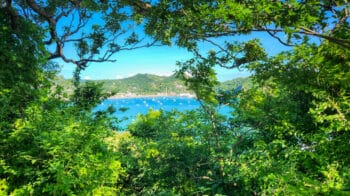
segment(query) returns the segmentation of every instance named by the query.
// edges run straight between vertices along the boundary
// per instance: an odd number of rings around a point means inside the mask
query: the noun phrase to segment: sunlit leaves
[[[350,109],[349,38],[349,5],[344,1],[299,1],[295,0],[277,1],[264,0],[242,1],[164,0],[148,2],[138,1],[115,2],[85,0],[80,2],[56,1],[39,2],[31,1],[31,11],[23,2],[7,1],[1,9],[0,46],[0,86],[1,116],[0,127],[2,131],[0,144],[0,194],[29,195],[117,194],[119,190],[126,194],[189,194],[266,195],[284,195],[349,194],[350,171],[349,146]],[[137,24],[145,24],[145,31],[162,43],[170,45],[174,43],[193,52],[195,57],[182,63],[177,74],[197,96],[203,110],[182,113],[176,112],[151,111],[147,114],[139,116],[128,128],[129,132],[113,133],[115,125],[109,117],[115,110],[111,107],[106,111],[90,112],[107,95],[101,91],[101,85],[88,82],[79,85],[80,73],[90,61],[105,62],[117,51],[135,48],[142,39],[135,33],[128,31],[133,28],[131,24],[122,29],[128,19],[135,19]],[[64,56],[60,53],[66,41],[75,43],[80,61],[65,61],[76,63],[75,82],[76,89],[71,101],[57,99],[59,92],[50,93],[50,74],[55,70],[45,65],[47,57],[43,40],[44,33],[28,21],[33,19],[38,26],[47,21],[50,39],[45,44],[57,43],[57,53],[50,57]],[[218,82],[214,69],[217,65],[227,68],[248,68],[253,74],[252,79],[254,83],[250,89],[240,88],[224,92],[216,92]],[[216,38],[247,34],[256,31],[266,32],[285,45],[296,44],[290,51],[269,57],[257,39],[241,43],[232,42],[216,43]],[[69,15],[71,9],[77,11],[74,16],[81,18],[62,27],[63,35],[57,30],[53,15]],[[199,40],[208,42],[217,47],[205,55],[196,47]],[[89,31],[80,31],[96,13],[103,18],[101,24],[91,24]],[[227,116],[220,115],[216,108],[221,104],[226,104],[233,108]],[[22,8],[27,20],[10,12],[12,8]],[[32,4],[44,7],[35,11]],[[12,7],[9,2],[19,3]],[[316,40],[307,37],[321,38]]]
[[[229,1],[225,0],[215,1],[193,1],[189,3],[186,1],[167,1],[166,0],[155,3],[146,15],[147,22],[146,25],[147,32],[167,44],[173,37],[178,45],[193,49],[196,45],[196,41],[206,38],[232,36],[246,34],[256,31],[262,31],[267,32],[282,43],[286,45],[304,43],[303,39],[303,35],[319,37],[325,38],[339,44],[342,40],[348,44],[347,39],[338,38],[336,34],[328,34],[329,27],[328,24],[333,23],[332,25],[349,30],[348,23],[340,22],[345,20],[349,15],[345,16],[349,9],[349,5],[345,2],[313,1],[298,1],[294,0],[282,1],[259,0],[247,1]]]
[[[196,94],[198,98],[211,103],[216,103],[215,96],[214,88],[218,83],[215,72],[213,68],[215,65],[215,53],[213,52],[209,54],[207,59],[192,59],[182,63],[177,62],[179,67],[180,65],[180,69],[177,73],[177,77],[178,77],[185,81],[186,85],[188,85],[189,89],[193,90]]]
[[[132,194],[136,191],[144,193],[150,193],[157,194],[162,192],[187,194],[200,189],[197,185],[201,183],[205,183],[206,179],[200,179],[208,173],[210,149],[207,142],[208,132],[207,124],[203,122],[203,116],[199,113],[194,112],[182,113],[175,111],[168,113],[161,111],[152,111],[148,114],[139,116],[137,120],[129,126],[130,131],[133,137],[127,140],[120,141],[118,149],[123,155],[124,163],[128,165],[128,172],[130,176],[124,182],[125,190],[130,190]]]
[[[129,130],[130,128],[130,133],[137,137],[147,138],[151,138],[156,136],[160,130],[159,131],[160,126],[160,123],[163,123],[160,119],[162,113],[159,111],[150,110],[146,115],[141,115],[137,118],[136,122],[130,125]]]
[[[0,156],[1,194],[28,195],[46,194],[51,195],[90,194],[94,192],[115,192],[119,189],[113,186],[123,172],[121,165],[115,158],[115,154],[105,140],[111,133],[113,126],[108,116],[114,110],[108,110],[103,116],[102,112],[98,115],[91,112],[90,109],[100,102],[104,95],[99,89],[99,85],[93,84],[87,84],[83,86],[78,86],[73,102],[68,103],[55,97],[62,97],[59,92],[60,87],[52,87],[52,79],[57,67],[55,63],[47,62],[46,50],[42,42],[42,32],[29,22],[18,18],[17,22],[18,27],[11,27],[11,21],[9,15],[4,15],[1,11],[0,18],[4,27],[1,32],[0,49],[3,53],[0,58],[1,69],[0,74],[0,85],[1,115],[0,128],[2,132],[0,139]],[[87,55],[89,51],[87,42],[80,42],[81,56]],[[97,49],[101,47],[101,39],[96,35],[94,43]]]
[[[324,42],[319,46],[305,44],[295,48],[294,51],[283,53],[269,59],[263,63],[255,63],[247,66],[255,72],[254,78],[258,86],[240,94],[240,101],[235,111],[237,117],[236,121],[254,128],[263,140],[269,142],[283,141],[286,151],[274,151],[271,144],[264,147],[271,157],[288,156],[288,162],[284,167],[289,167],[289,164],[296,165],[297,169],[281,175],[286,177],[277,178],[272,175],[268,182],[259,182],[259,184],[274,186],[273,179],[277,180],[286,179],[294,181],[295,185],[288,185],[286,189],[282,189],[282,183],[275,187],[261,187],[263,192],[276,193],[275,191],[295,191],[296,187],[301,187],[302,192],[311,194],[320,192],[339,193],[346,190],[338,187],[345,186],[346,182],[344,175],[335,180],[335,175],[329,182],[326,177],[320,179],[322,168],[333,168],[330,164],[342,162],[335,173],[346,171],[349,160],[345,154],[349,153],[344,146],[348,141],[349,113],[348,84],[349,80],[347,76],[348,68],[348,50],[339,50],[340,47],[328,42]],[[304,181],[294,180],[296,176],[301,176]],[[257,170],[264,171],[264,167]],[[267,169],[273,173],[274,169]],[[338,185],[335,181],[342,182]],[[271,164],[275,162],[273,157]],[[250,153],[255,153],[253,149]],[[346,176],[346,173],[341,173]]]
[[[115,182],[123,172],[120,163],[114,159],[115,155],[111,150],[105,140],[111,133],[107,123],[108,119],[104,118],[93,118],[92,114],[81,112],[78,115],[72,107],[62,103],[64,105],[55,105],[57,107],[51,110],[41,111],[39,107],[27,108],[27,119],[20,120],[16,122],[16,126],[7,142],[13,149],[9,152],[7,160],[11,164],[4,172],[8,177],[11,187],[10,191],[19,191],[28,185],[33,184],[33,193],[44,192],[48,194],[71,194],[78,193],[85,194],[90,193],[104,186],[108,187]],[[17,172],[13,174],[8,173],[12,168]]]

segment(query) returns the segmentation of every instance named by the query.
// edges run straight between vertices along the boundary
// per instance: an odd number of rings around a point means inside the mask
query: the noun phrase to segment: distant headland
[[[119,93],[117,94],[112,96],[107,99],[119,99],[136,98],[150,98],[167,97],[183,97],[192,98],[196,98],[195,94],[185,93],[178,94],[170,93],[171,94],[166,93],[150,94],[143,95],[131,93]]]
[[[138,74],[128,78],[121,79],[93,80],[88,80],[81,82],[83,83],[89,81],[100,83],[102,84],[103,92],[110,93],[114,92],[112,96],[108,99],[128,98],[151,97],[167,97],[171,96],[182,97],[195,97],[194,92],[188,89],[183,81],[179,80],[174,76],[161,76],[149,74]],[[250,78],[235,78],[235,79],[223,82],[218,85],[216,89],[223,90],[230,90],[235,88],[239,86],[248,87],[251,85]],[[62,86],[64,90],[67,94],[72,94],[74,91],[74,87],[72,83],[72,80],[60,78],[57,78],[58,85]]]

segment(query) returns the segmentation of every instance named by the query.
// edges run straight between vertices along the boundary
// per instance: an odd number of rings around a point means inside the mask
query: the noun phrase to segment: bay
[[[168,97],[146,97],[128,98],[124,98],[108,99],[103,102],[93,110],[96,111],[106,110],[109,106],[113,106],[117,111],[113,115],[119,119],[124,119],[119,125],[120,127],[125,128],[136,118],[138,114],[146,114],[150,109],[154,110],[158,110],[171,111],[175,109],[179,111],[183,111],[194,110],[199,109],[200,104],[195,98],[187,97],[172,97],[166,96]],[[221,106],[219,109],[220,113],[227,115],[230,113],[231,109],[226,106]]]
[[[119,126],[124,127],[135,119],[138,114],[146,114],[150,109],[157,110],[171,111],[175,109],[179,111],[183,111],[197,109],[201,106],[196,99],[187,97],[139,97],[137,98],[126,98],[108,99],[103,102],[95,108],[95,112],[96,111],[106,110],[109,106],[112,106],[118,110],[113,115],[119,119],[126,119]],[[127,109],[124,111],[122,110]]]

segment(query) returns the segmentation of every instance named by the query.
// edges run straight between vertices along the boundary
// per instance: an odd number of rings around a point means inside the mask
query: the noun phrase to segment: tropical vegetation
[[[205,1],[201,0],[117,1],[74,0],[22,1],[2,0],[0,7],[0,195],[7,195],[350,195],[350,189],[350,71],[350,4],[345,0],[335,1],[297,0]],[[189,90],[193,91],[201,105],[201,110],[181,112],[151,111],[147,114],[141,115],[122,132],[118,130],[119,119],[113,118],[114,108],[110,107],[104,111],[93,111],[95,107],[111,94],[102,90],[102,85],[91,82],[81,82],[79,73],[92,63],[112,61],[115,53],[160,44],[175,44],[192,52],[194,57],[184,62],[178,62],[176,77],[182,80]],[[250,87],[220,90],[215,70],[216,66],[249,70],[252,74]],[[68,95],[56,82],[58,66],[54,58],[76,65],[73,81],[74,91]],[[230,39],[237,36],[248,35],[258,38],[259,33],[265,33],[289,49],[274,55],[268,54],[258,39],[239,42]],[[218,112],[218,106],[223,104],[232,108],[231,115],[223,115]],[[217,46],[215,50],[203,51],[199,45],[204,42]],[[66,51],[67,45],[75,48],[75,56]],[[145,34],[133,30],[133,26],[143,27]],[[101,20],[99,24],[93,24],[97,17]]]

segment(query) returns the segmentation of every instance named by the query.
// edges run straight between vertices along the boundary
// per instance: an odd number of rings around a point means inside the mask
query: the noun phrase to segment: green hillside
[[[177,79],[173,76],[167,77],[160,76],[148,74],[138,74],[128,78],[116,80],[99,80],[96,82],[103,82],[105,90],[110,92],[115,91],[119,93],[132,93],[138,95],[146,95],[162,93],[170,94],[174,94],[189,93],[185,86],[183,82]]]
[[[135,95],[155,95],[159,94],[166,95],[192,94],[194,94],[187,89],[183,81],[177,79],[173,76],[165,77],[167,76],[160,76],[149,74],[138,74],[128,78],[121,79],[107,80],[94,80],[94,82],[103,83],[103,87],[105,92],[115,92],[120,95],[126,95],[124,94]],[[226,81],[220,84],[217,88],[219,90],[228,90],[233,89],[239,86],[243,86],[245,88],[249,88],[251,82],[249,78],[237,78],[232,80]],[[71,80],[65,80],[61,78],[57,78],[57,83],[62,86],[69,95],[73,92],[73,86]]]
[[[252,85],[252,83],[251,78],[247,77],[244,78],[240,77],[241,78],[236,78],[231,80],[220,83],[218,89],[223,90],[230,90],[234,88],[236,88],[240,86],[246,89],[250,88]]]

